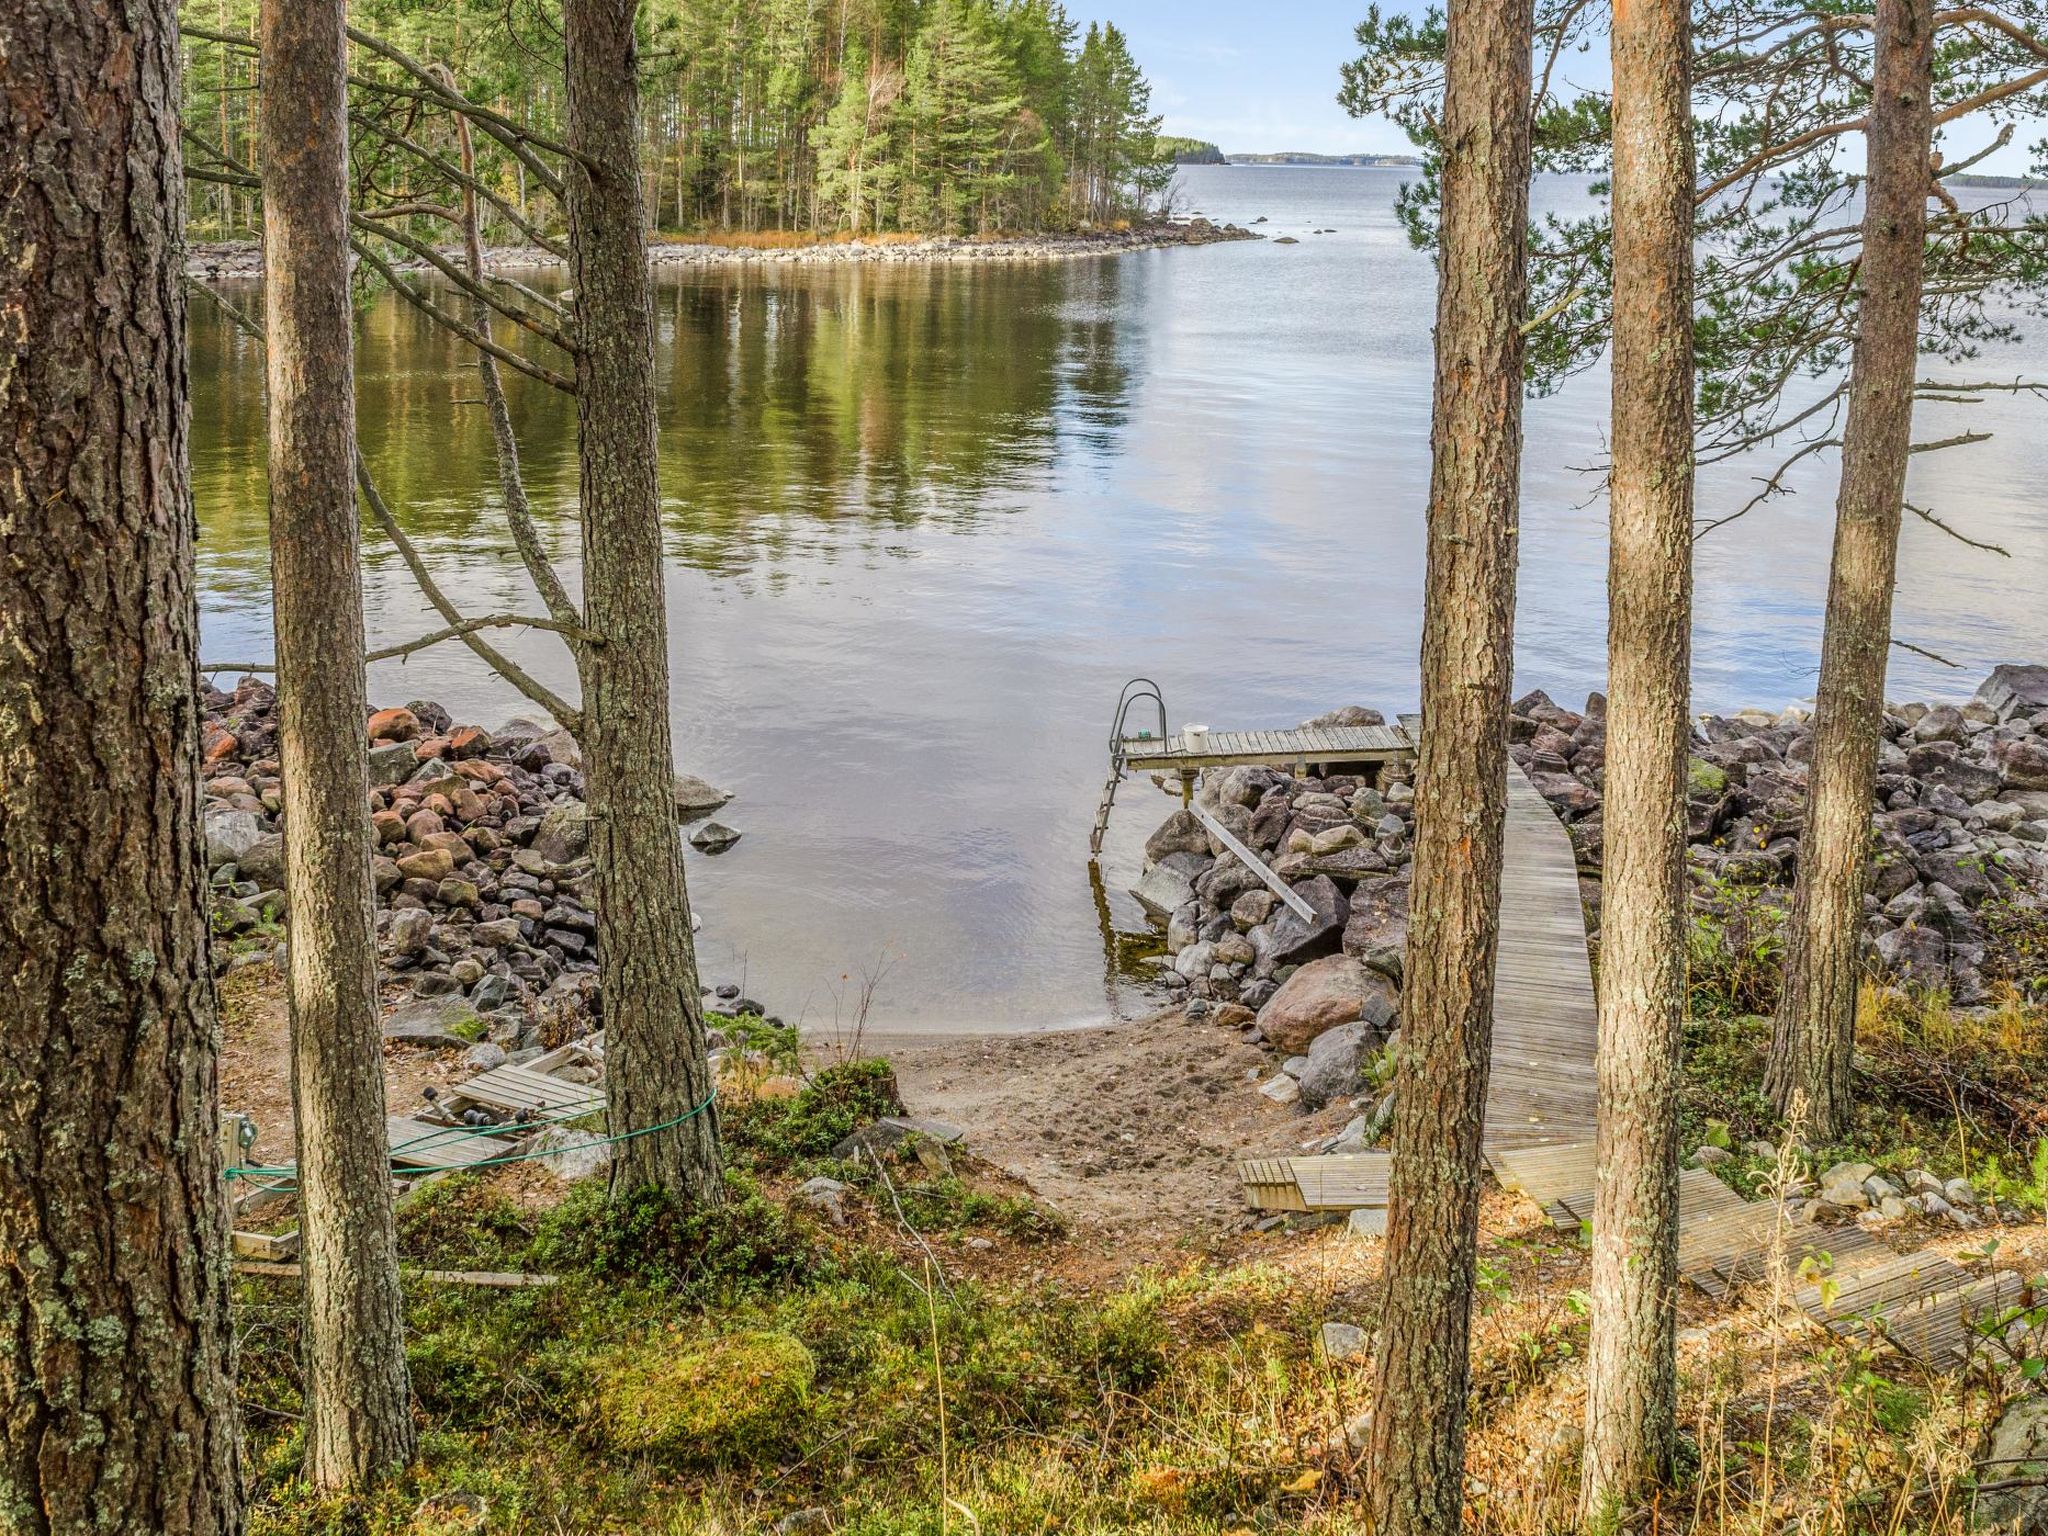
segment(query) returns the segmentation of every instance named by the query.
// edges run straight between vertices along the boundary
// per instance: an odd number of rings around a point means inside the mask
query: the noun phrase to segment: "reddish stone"
[[[368,737],[373,742],[396,742],[416,740],[422,734],[419,719],[408,709],[399,707],[376,711],[370,715],[367,724]]]
[[[454,807],[448,796],[439,792],[426,795],[423,802],[425,808],[444,818],[453,817]]]
[[[404,817],[398,812],[391,810],[378,810],[371,818],[373,828],[377,833],[380,844],[392,844],[404,839],[406,829]]]
[[[445,830],[445,823],[442,817],[431,809],[423,809],[413,813],[404,822],[406,837],[416,843],[423,843],[427,837]]]
[[[234,735],[218,725],[209,725],[206,729],[204,741],[204,757],[207,764],[218,763],[233,755],[239,745]]]
[[[448,737],[449,755],[456,759],[469,759],[479,757],[490,747],[491,739],[487,732],[476,726],[466,726],[455,729]]]
[[[504,770],[495,764],[480,760],[466,760],[456,764],[456,771],[464,778],[473,783],[484,786],[494,786],[505,778]]]
[[[466,787],[455,789],[449,797],[458,818],[465,823],[479,819],[486,811],[485,803],[475,791]]]
[[[415,756],[417,761],[427,761],[446,757],[450,745],[446,738],[436,736],[422,739],[415,746]]]

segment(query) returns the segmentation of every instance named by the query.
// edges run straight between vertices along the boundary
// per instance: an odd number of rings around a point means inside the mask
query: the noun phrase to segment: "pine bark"
[[[218,1033],[206,935],[192,508],[189,499],[178,17],[173,0],[16,0],[0,8],[0,551],[0,1291],[0,1529],[32,1536],[219,1536],[242,1529],[225,1209],[218,1135]]]
[[[364,643],[355,487],[352,334],[349,279],[345,0],[264,0],[260,18],[270,512],[289,937],[289,996],[306,1316],[306,1477],[318,1489],[356,1490],[410,1461],[414,1447],[387,1143],[368,814]]]
[[[1592,1314],[1581,1510],[1588,1527],[1602,1528],[1668,1470],[1676,1414],[1674,1339],[1677,1274],[1678,1085],[1686,984],[1686,804],[1693,529],[1692,156],[1689,17],[1686,0],[1626,0],[1613,10],[1613,305],[1606,841],[1600,988],[1598,1171],[1593,1225]]]
[[[1765,1086],[1781,1113],[1803,1104],[1805,1134],[1816,1140],[1836,1139],[1849,1128],[1855,1016],[1861,972],[1859,952],[1902,508],[1910,446],[1930,172],[1933,14],[1931,0],[1880,0],[1877,10],[1860,275],[1862,291],[1852,365],[1807,801],[1779,1005]]]
[[[1518,531],[1530,123],[1532,9],[1527,0],[1490,4],[1453,0],[1448,16],[1432,463],[1421,675],[1424,727],[1417,774],[1413,909],[1390,1183],[1385,1302],[1376,1351],[1370,1497],[1373,1529],[1383,1536],[1457,1532],[1461,1523],[1468,1352],[1503,842]]]
[[[616,1193],[651,1185],[692,1206],[717,1204],[723,1196],[717,1125],[675,805],[656,435],[652,303],[645,249],[634,0],[564,0],[569,145],[577,156],[565,170],[579,342],[576,366],[585,625],[601,639],[580,654],[585,726],[585,771],[597,877],[600,983],[606,1033],[608,1110],[612,1135],[645,1131],[613,1147],[612,1186]]]

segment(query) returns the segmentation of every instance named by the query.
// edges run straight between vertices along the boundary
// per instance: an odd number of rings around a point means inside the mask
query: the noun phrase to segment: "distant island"
[[[2029,190],[2043,185],[2039,177],[1960,173],[1947,175],[1941,179],[1950,186],[2000,189]]]
[[[1254,154],[1231,154],[1226,157],[1229,164],[1238,165],[1347,166],[1352,167],[1413,167],[1421,164],[1419,157],[1402,154],[1375,154],[1365,153],[1330,155],[1301,152],[1277,152]]]
[[[1159,159],[1182,165],[1199,164],[1218,165],[1228,163],[1218,145],[1197,139],[1160,134],[1155,141]]]

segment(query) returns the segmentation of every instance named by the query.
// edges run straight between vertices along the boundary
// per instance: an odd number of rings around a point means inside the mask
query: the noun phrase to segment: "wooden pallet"
[[[533,1116],[556,1118],[593,1112],[604,1108],[605,1094],[602,1085],[576,1083],[535,1070],[538,1063],[526,1066],[502,1065],[443,1091],[439,1102],[457,1117],[467,1108],[478,1107],[502,1114],[519,1114],[522,1110]]]
[[[391,1161],[400,1167],[436,1171],[463,1169],[507,1154],[512,1148],[508,1141],[498,1136],[478,1133],[477,1129],[461,1126],[436,1125],[403,1116],[388,1116],[387,1127]]]
[[[1250,1159],[1239,1163],[1239,1176],[1251,1204],[1258,1209],[1281,1211],[1325,1211],[1385,1207],[1390,1156],[1382,1151],[1315,1157]]]

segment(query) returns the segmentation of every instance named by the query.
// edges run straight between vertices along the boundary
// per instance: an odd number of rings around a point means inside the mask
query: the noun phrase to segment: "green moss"
[[[1697,799],[1717,799],[1726,792],[1728,785],[1728,775],[1723,769],[1699,757],[1691,757],[1688,762],[1688,795]]]
[[[787,1451],[801,1439],[816,1372],[814,1357],[797,1338],[780,1331],[742,1331],[686,1345],[658,1334],[628,1346],[595,1362],[592,1417],[598,1436],[609,1450],[652,1453],[671,1461],[713,1466],[762,1464]]]

